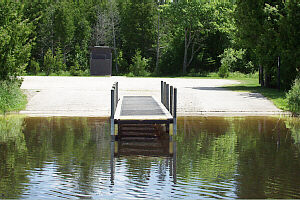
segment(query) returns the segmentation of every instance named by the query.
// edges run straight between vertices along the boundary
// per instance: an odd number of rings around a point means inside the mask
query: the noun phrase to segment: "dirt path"
[[[219,115],[223,116],[234,115],[267,115],[278,114],[282,111],[277,108],[268,100],[261,95],[256,93],[238,92],[231,91],[219,88],[221,85],[238,84],[238,82],[231,80],[209,79],[160,78],[137,78],[115,77],[40,77],[29,76],[25,77],[21,88],[25,90],[28,95],[29,100],[26,110],[20,112],[31,116],[91,116],[108,117],[110,114],[110,90],[112,85],[115,81],[119,81],[119,95],[152,95],[160,100],[160,81],[163,80],[178,88],[178,115]]]

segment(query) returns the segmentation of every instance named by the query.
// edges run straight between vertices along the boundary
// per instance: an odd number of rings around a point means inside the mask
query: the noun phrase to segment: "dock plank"
[[[159,102],[151,96],[123,96],[120,100],[117,107],[114,119],[119,120],[169,120],[173,118],[172,116],[166,108]]]

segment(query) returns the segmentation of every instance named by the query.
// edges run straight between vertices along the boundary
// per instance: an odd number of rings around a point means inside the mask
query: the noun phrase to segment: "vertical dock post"
[[[169,84],[166,84],[166,107],[168,111],[170,107],[169,95],[169,91],[170,87],[169,89]]]
[[[173,164],[172,168],[173,172],[172,170],[173,178],[173,183],[176,184],[177,180],[177,166],[176,168],[177,160],[177,148],[175,140],[173,143],[173,157],[172,161],[173,159],[172,166]]]
[[[163,81],[161,81],[161,103],[163,103],[163,97],[164,93],[163,88]]]
[[[117,82],[115,82],[113,86],[114,90],[114,112],[115,112],[117,105]]]
[[[166,82],[163,82],[163,89],[164,87],[163,92],[164,92],[163,95],[163,105],[166,106],[166,94],[165,96],[166,90]]]
[[[174,88],[174,101],[173,116],[173,125],[174,129],[173,131],[174,137],[177,133],[177,88]]]
[[[112,140],[110,144],[111,150],[110,148],[111,152],[110,165],[110,171],[111,175],[110,173],[111,177],[110,180],[112,185],[114,185],[115,168],[115,161],[114,156],[115,142],[113,141]]]
[[[111,123],[111,139],[114,140],[114,119],[115,105],[115,101],[114,103],[115,97],[115,92],[113,87],[111,90],[111,119],[110,117]]]
[[[170,106],[169,110],[171,115],[173,115],[173,86],[170,86]]]
[[[116,82],[116,105],[117,105],[119,98],[118,100],[119,96],[118,98],[119,94],[118,96],[119,89],[118,86],[118,82]]]

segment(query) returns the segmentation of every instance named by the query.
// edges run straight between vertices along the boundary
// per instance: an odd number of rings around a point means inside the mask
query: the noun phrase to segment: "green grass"
[[[232,85],[224,86],[222,87],[233,91],[241,91],[246,92],[259,93],[261,94],[273,102],[276,107],[283,110],[288,111],[288,103],[286,98],[286,94],[284,91],[276,89],[268,88],[261,87],[259,83],[259,75],[258,73],[250,74],[244,74],[237,72],[233,72],[235,73],[230,73],[229,77],[225,79],[233,80],[237,80],[241,83],[237,85]],[[219,77],[217,73],[210,73],[202,77],[201,75],[197,76],[197,74],[189,74],[189,76],[185,76],[180,78],[193,78],[208,79],[206,78],[213,79],[224,79],[220,77]]]
[[[20,82],[18,81],[0,81],[0,114],[4,114],[8,112],[17,111],[24,109],[26,107],[27,101],[26,95],[24,94],[23,93],[20,88]]]
[[[236,85],[231,85],[222,87],[233,91],[243,91],[255,93],[259,93],[261,94],[273,102],[275,106],[283,110],[288,111],[288,103],[286,99],[286,94],[284,91],[276,89],[262,87],[259,85],[258,78],[241,78],[237,79],[234,79],[240,82],[240,84]]]

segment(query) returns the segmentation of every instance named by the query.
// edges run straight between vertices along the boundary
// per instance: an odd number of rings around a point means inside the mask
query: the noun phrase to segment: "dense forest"
[[[47,75],[56,74],[82,75],[89,74],[89,47],[103,45],[113,47],[113,66],[114,74],[121,75],[144,76],[150,75],[155,76],[205,75],[210,72],[217,72],[222,77],[226,77],[231,72],[253,73],[258,71],[260,75],[260,83],[264,86],[288,89],[299,73],[300,67],[300,0],[227,0],[194,0],[160,1],[146,0],[78,0],[74,1],[66,0],[36,1],[26,0],[22,1],[0,0],[0,79],[4,80],[22,74],[43,74]]]

